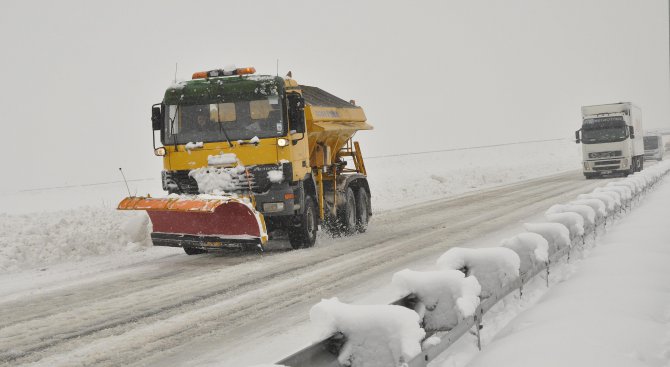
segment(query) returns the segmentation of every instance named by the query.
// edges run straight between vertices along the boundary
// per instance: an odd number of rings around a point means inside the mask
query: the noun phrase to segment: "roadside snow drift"
[[[475,276],[481,286],[481,297],[486,298],[492,295],[495,291],[504,287],[519,277],[520,260],[518,255],[512,250],[504,247],[482,248],[476,249],[455,247],[444,253],[437,261],[438,267],[449,270],[458,270],[462,272],[467,276]]]
[[[418,300],[415,310],[423,320],[423,324],[426,330],[448,330],[454,327],[462,318],[472,316],[479,304],[479,295],[482,289],[474,276],[466,277],[461,271],[451,270],[420,272],[406,269],[394,274],[391,282],[399,292],[401,298],[410,295],[416,296]]]
[[[670,184],[666,182],[644,199],[644,203],[600,238],[598,244],[587,257],[577,264],[571,277],[553,286],[533,307],[526,310],[499,332],[491,343],[469,363],[468,367],[501,366],[527,367],[543,366],[552,367],[575,366],[584,367],[599,366],[620,367],[643,366],[667,366],[670,362],[670,334],[667,327],[670,322],[670,293],[667,288],[670,277],[670,228],[667,217],[670,206]],[[651,174],[646,179],[651,180],[655,176]],[[453,366],[445,363],[442,367]]]
[[[514,251],[520,257],[520,267],[519,269],[521,274],[526,274],[533,268],[540,263],[547,263],[549,258],[548,249],[548,242],[545,238],[538,234],[529,232],[521,233],[511,238],[502,241],[501,245]]]
[[[338,356],[338,361],[345,366],[385,367],[400,365],[408,361],[421,351],[421,342],[425,335],[424,331],[419,325],[419,315],[415,312],[401,306],[385,305],[351,305],[340,302],[337,298],[323,300],[310,309],[310,319],[320,340],[339,332],[343,333],[347,339]]]

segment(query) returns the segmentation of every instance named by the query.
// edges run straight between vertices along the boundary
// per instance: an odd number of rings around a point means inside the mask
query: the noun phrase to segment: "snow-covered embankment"
[[[670,162],[663,162],[644,171],[583,196],[572,202],[551,207],[546,214],[546,223],[527,224],[528,231],[504,241],[502,247],[478,249],[452,249],[438,259],[438,266],[447,271],[461,271],[473,286],[467,291],[454,283],[454,279],[435,272],[424,275],[420,286],[408,286],[409,280],[421,278],[416,276],[408,277],[407,271],[394,277],[394,282],[401,284],[405,297],[397,302],[414,310],[419,317],[401,316],[395,305],[375,306],[374,320],[405,320],[402,322],[372,322],[368,306],[345,305],[334,300],[325,300],[315,306],[310,316],[322,335],[339,335],[345,342],[339,352],[338,362],[353,366],[380,366],[390,363],[397,364],[424,365],[436,358],[440,352],[452,345],[457,337],[466,333],[473,325],[477,331],[482,321],[481,316],[514,290],[519,289],[536,275],[545,271],[548,278],[550,262],[555,264],[579,246],[582,251],[587,244],[593,244],[598,233],[638,203],[641,199],[670,169]],[[456,318],[459,322],[455,325],[451,322],[439,322]],[[425,284],[431,284],[436,288],[427,291]],[[480,302],[471,301],[473,293]],[[470,300],[463,298],[463,294],[470,294]],[[279,362],[290,364],[290,358]],[[424,334],[430,337],[424,340]]]

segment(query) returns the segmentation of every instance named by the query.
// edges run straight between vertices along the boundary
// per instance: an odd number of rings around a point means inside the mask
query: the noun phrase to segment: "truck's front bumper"
[[[604,174],[616,172],[622,172],[626,171],[630,169],[630,160],[627,158],[606,158],[608,159],[594,160],[588,160],[583,162],[583,169],[585,173],[602,173]]]

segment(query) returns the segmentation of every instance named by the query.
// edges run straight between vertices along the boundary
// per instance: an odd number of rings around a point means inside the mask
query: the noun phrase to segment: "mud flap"
[[[154,245],[163,246],[207,248],[217,248],[229,245],[264,245],[268,238],[263,215],[255,210],[252,205],[238,198],[224,197],[213,199],[183,198],[160,198],[128,197],[121,201],[118,210],[146,210],[154,227],[151,235]]]

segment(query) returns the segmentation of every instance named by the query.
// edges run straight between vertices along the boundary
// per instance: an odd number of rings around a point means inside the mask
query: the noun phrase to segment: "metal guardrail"
[[[565,257],[570,261],[570,254],[573,248],[585,246],[587,236],[593,235],[596,239],[599,227],[606,229],[608,220],[629,212],[634,204],[647,192],[649,188],[655,185],[666,172],[638,193],[634,193],[628,200],[622,200],[619,211],[604,217],[591,228],[589,233],[571,238],[572,245],[560,249],[551,255],[548,262],[538,264],[525,274],[521,274],[517,279],[490,297],[482,299],[473,316],[467,317],[458,322],[456,326],[448,330],[426,330],[426,339],[433,336],[440,338],[439,343],[432,345],[421,352],[407,363],[407,367],[424,367],[456,342],[464,335],[474,329],[477,338],[478,348],[481,349],[481,339],[479,333],[482,323],[483,316],[501,300],[518,289],[522,296],[523,286],[539,274],[543,272],[547,274],[547,286],[549,286],[550,267]],[[341,333],[336,333],[335,335],[307,347],[277,362],[276,364],[291,367],[341,367],[338,358],[339,351],[346,341],[346,337]],[[414,295],[409,295],[390,303],[412,309],[418,300]]]

